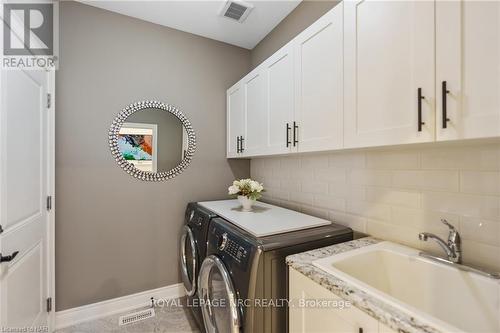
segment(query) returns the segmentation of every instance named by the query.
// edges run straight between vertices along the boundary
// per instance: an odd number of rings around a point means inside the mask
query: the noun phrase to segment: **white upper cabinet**
[[[227,91],[227,157],[236,157],[239,155],[240,147],[240,138],[244,135],[245,125],[245,110],[244,105],[245,93],[242,84],[238,83]]]
[[[267,144],[267,136],[268,108],[267,82],[265,72],[261,71],[254,71],[244,79],[243,85],[245,92],[245,113],[246,117],[245,122],[246,127],[241,146],[240,147],[244,156],[250,155],[254,156],[265,152]]]
[[[250,73],[228,91],[228,157],[244,157],[318,151],[463,139],[500,137],[500,1],[399,1],[352,0],[341,2]]]
[[[268,90],[267,94],[268,98],[268,116],[267,128],[264,123],[260,125],[267,130],[268,140],[266,151],[267,154],[278,154],[290,152],[293,148],[292,137],[292,126],[294,115],[295,106],[294,83],[294,64],[293,49],[291,45],[287,45],[265,61],[263,66],[267,76]]]
[[[437,140],[492,137],[500,135],[500,1],[436,1],[436,74]]]
[[[295,120],[298,127],[298,152],[328,150],[342,148],[343,144],[343,35],[343,3],[340,3],[294,39],[295,46],[296,100]]]
[[[434,1],[375,1],[344,1],[344,24],[345,107],[345,147],[361,147],[422,142],[434,141],[434,112],[433,107],[435,103],[434,72]]]
[[[341,3],[243,78],[240,82],[228,91],[228,117],[237,121],[236,127],[228,137],[234,143],[228,143],[228,157],[242,157],[337,149],[343,147],[343,93],[342,72],[343,61],[342,32],[343,26],[342,15],[343,6]],[[234,111],[243,114],[245,134],[237,134],[241,118],[235,116]],[[243,135],[243,152],[239,149],[231,149],[236,143],[235,135]],[[234,91],[240,85],[244,93],[241,101],[241,91]],[[233,98],[238,107],[230,103]],[[233,122],[229,121],[229,126],[233,127]]]

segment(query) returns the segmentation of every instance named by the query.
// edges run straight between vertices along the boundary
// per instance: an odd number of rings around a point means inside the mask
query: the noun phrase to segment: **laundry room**
[[[0,332],[112,333],[189,332],[232,333],[275,332],[317,332],[500,333],[500,1],[464,0],[279,0],[210,0],[106,1],[6,0],[1,2],[2,38],[0,85]]]

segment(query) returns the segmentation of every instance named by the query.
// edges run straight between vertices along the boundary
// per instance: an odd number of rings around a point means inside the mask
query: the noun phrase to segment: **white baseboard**
[[[182,283],[172,285],[142,292],[113,299],[56,312],[55,317],[55,326],[56,330],[87,321],[96,319],[128,311],[151,304],[150,298],[153,297],[156,299],[171,299],[185,296],[185,292]]]

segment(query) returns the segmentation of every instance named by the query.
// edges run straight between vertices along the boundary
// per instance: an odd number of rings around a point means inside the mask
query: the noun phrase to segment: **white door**
[[[260,66],[244,79],[243,83],[245,91],[245,134],[243,137],[242,152],[242,156],[252,156],[264,154],[267,143],[268,104],[267,97],[267,82],[265,73]]]
[[[244,89],[240,83],[227,90],[227,157],[238,157],[240,149],[240,137],[242,137],[244,133],[245,113],[244,107],[245,99]]]
[[[0,173],[0,224],[3,230],[0,235],[0,251],[2,256],[17,254],[11,261],[0,263],[0,327],[21,327],[44,326],[50,324],[46,304],[47,299],[52,293],[52,270],[49,266],[51,258],[50,253],[53,239],[49,239],[49,217],[46,200],[51,186],[50,179],[53,165],[50,156],[49,145],[52,141],[49,111],[47,107],[47,94],[49,90],[49,78],[53,75],[43,71],[1,71],[0,154],[1,158]]]
[[[296,60],[296,88],[297,106],[295,111],[296,115],[298,150],[302,152],[326,150],[342,148],[343,144],[343,14],[343,3],[340,3],[303,32],[295,38]]]
[[[436,59],[437,139],[442,140],[491,137],[500,135],[500,1],[436,1]]]
[[[268,89],[267,95],[268,97],[268,117],[267,135],[268,139],[266,151],[269,154],[277,154],[290,152],[292,149],[292,127],[295,107],[294,88],[294,75],[293,48],[290,43],[281,49],[267,60],[264,64],[267,75]]]
[[[360,147],[434,141],[435,121],[434,107],[435,103],[434,68],[434,1],[384,1],[359,0],[344,2],[345,88],[345,147]]]

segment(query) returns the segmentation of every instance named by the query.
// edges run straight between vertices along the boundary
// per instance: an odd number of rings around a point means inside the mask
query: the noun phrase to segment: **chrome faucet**
[[[419,234],[419,239],[422,241],[427,241],[429,238],[435,240],[446,253],[448,260],[454,263],[461,264],[462,260],[461,253],[461,239],[459,234],[455,227],[448,222],[444,219],[441,219],[441,222],[446,225],[449,229],[448,241],[446,242],[435,234],[424,232]]]

